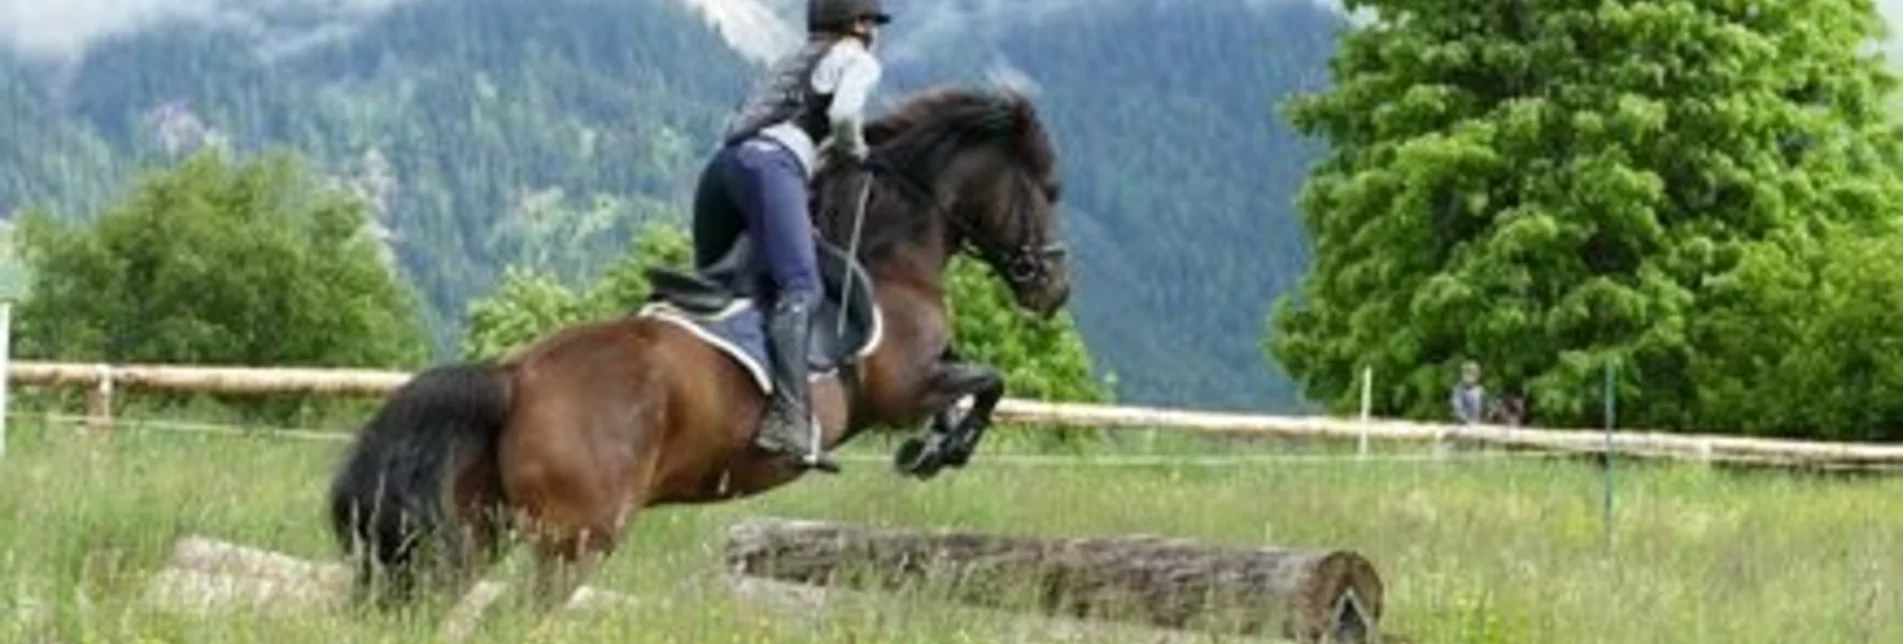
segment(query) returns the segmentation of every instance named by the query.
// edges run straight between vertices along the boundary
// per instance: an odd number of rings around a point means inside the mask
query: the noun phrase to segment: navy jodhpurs
[[[779,295],[803,292],[817,297],[820,289],[812,224],[808,214],[807,178],[796,156],[775,141],[756,137],[722,148],[704,168],[696,193],[693,231],[696,268],[702,268],[722,258],[742,230],[747,231],[760,256],[765,260]]]

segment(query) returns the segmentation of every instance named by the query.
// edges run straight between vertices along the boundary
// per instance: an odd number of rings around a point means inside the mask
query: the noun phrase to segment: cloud
[[[804,5],[782,4],[776,5],[758,0],[679,0],[684,4],[699,12],[733,49],[749,59],[761,63],[771,61],[800,42],[801,35],[792,19]]]
[[[1042,89],[1041,85],[1025,71],[1000,56],[987,70],[986,79],[990,82],[1032,96],[1038,95]]]
[[[0,0],[0,48],[36,61],[69,63],[82,58],[92,47],[105,40],[133,35],[149,29],[184,24],[230,29],[258,37],[261,47],[283,49],[283,41],[306,40],[337,32],[399,4],[418,0]]]
[[[1037,24],[1055,18],[1071,19],[1084,12],[1107,14],[1136,10],[1167,11],[1181,7],[1196,7],[1225,2],[1260,11],[1291,3],[1310,3],[1341,11],[1341,0],[964,0],[956,2],[946,0],[934,2],[908,2],[898,6],[895,24],[889,29],[893,32],[892,45],[884,53],[888,59],[899,61],[931,56],[948,48],[966,49],[973,40],[1008,31],[1012,27]]]

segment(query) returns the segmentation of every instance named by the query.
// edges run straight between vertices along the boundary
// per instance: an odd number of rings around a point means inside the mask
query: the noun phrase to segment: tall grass
[[[761,498],[717,506],[652,510],[637,516],[623,549],[591,584],[639,597],[636,610],[535,626],[506,612],[492,618],[483,641],[749,642],[822,641],[990,642],[1014,640],[1008,621],[979,621],[921,600],[877,606],[850,604],[808,620],[739,603],[718,582],[723,527],[747,516],[767,514],[925,528],[948,527],[1049,535],[1159,533],[1223,544],[1272,544],[1355,549],[1374,561],[1389,585],[1387,627],[1426,642],[1903,642],[1903,605],[1896,596],[1903,560],[1894,538],[1903,524],[1903,482],[1889,479],[1827,479],[1776,473],[1735,473],[1690,466],[1623,466],[1609,543],[1602,518],[1600,472],[1589,464],[1549,459],[1431,462],[1315,461],[1227,466],[1101,467],[988,463],[982,454],[968,469],[923,483],[898,478],[881,462],[850,461],[844,476],[812,478]],[[0,642],[408,642],[433,640],[434,622],[423,618],[360,619],[330,613],[175,615],[148,610],[139,596],[180,535],[202,534],[312,558],[334,556],[321,519],[321,500],[339,443],[125,431],[107,439],[78,439],[63,426],[16,426],[0,480]],[[1208,451],[1192,442],[1177,441],[1122,451]],[[525,563],[518,555],[492,577],[516,583]],[[1002,429],[998,450],[1023,448]]]

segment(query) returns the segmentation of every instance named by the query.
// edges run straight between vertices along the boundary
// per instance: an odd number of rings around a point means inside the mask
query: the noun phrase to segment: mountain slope
[[[103,174],[114,189],[135,165],[162,161],[211,137],[244,149],[283,144],[313,156],[331,173],[354,183],[378,200],[395,254],[428,303],[438,349],[452,347],[467,301],[490,290],[506,262],[529,260],[578,280],[620,249],[641,219],[677,211],[685,201],[685,180],[728,104],[747,80],[746,64],[711,32],[686,8],[670,2],[631,2],[499,0],[481,3],[417,2],[395,6],[354,27],[351,36],[304,47],[297,55],[262,56],[267,44],[242,31],[188,22],[98,44],[62,75],[45,74],[33,92],[20,129],[81,140],[88,144],[0,141],[0,155],[64,159],[71,150],[108,149],[115,157]],[[67,171],[35,174],[1,184],[0,212],[48,200],[65,212],[86,212],[107,194],[94,174]],[[178,141],[178,131],[198,134],[198,140]]]
[[[1294,391],[1258,348],[1270,301],[1297,281],[1309,259],[1293,200],[1308,164],[1318,157],[1319,148],[1299,140],[1273,115],[1272,104],[1287,93],[1319,86],[1332,43],[1333,13],[1302,1],[1264,5],[1239,1],[1198,3],[1195,10],[1158,9],[1149,5],[1117,15],[1051,19],[1002,36],[999,48],[1006,61],[1039,84],[1070,169],[1071,206],[1076,208],[1083,275],[1077,303],[1081,331],[1104,363],[1119,374],[1126,400],[1246,409],[1287,408],[1295,403]]]
[[[643,219],[681,216],[694,171],[718,123],[775,42],[786,42],[801,5],[785,0],[488,0],[359,0],[366,9],[350,14],[167,22],[91,43],[82,56],[30,63],[1,55],[0,212],[41,204],[79,217],[118,192],[135,170],[202,145],[294,147],[374,202],[398,264],[427,301],[438,350],[454,347],[467,302],[492,288],[505,263],[528,263],[580,281],[599,268]],[[1080,272],[1075,311],[1099,366],[1117,372],[1124,400],[1210,407],[1285,408],[1294,402],[1292,391],[1257,349],[1268,303],[1306,267],[1306,251],[1290,203],[1315,149],[1289,136],[1271,109],[1288,92],[1320,84],[1337,16],[1300,0],[1210,0],[1189,4],[1140,0],[975,1],[906,7],[883,44],[891,65],[880,103],[914,89],[955,79],[1014,78],[1034,86],[1065,161],[1069,228]],[[302,0],[277,0],[271,7],[329,6]]]
[[[1003,80],[1028,84],[1036,91],[1066,164],[1068,220],[1080,273],[1075,305],[1080,326],[1100,365],[1117,373],[1124,400],[1228,408],[1289,408],[1296,405],[1296,391],[1258,349],[1270,302],[1305,271],[1309,256],[1292,203],[1309,163],[1319,157],[1316,142],[1299,140],[1273,112],[1273,104],[1291,92],[1320,88],[1341,16],[1335,11],[1308,0],[1206,0],[1192,4],[1138,0],[1012,2],[982,1],[901,6],[880,47],[889,62],[887,97],[949,80]],[[792,25],[803,5],[791,0],[694,0],[737,15],[776,11]],[[725,33],[739,43],[769,38],[739,22],[724,22]]]

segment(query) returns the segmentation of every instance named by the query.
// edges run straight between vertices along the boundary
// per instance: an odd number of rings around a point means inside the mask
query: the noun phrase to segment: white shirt
[[[867,148],[862,131],[865,110],[872,91],[882,76],[882,66],[860,39],[848,37],[838,40],[815,66],[808,81],[815,92],[833,95],[828,114],[833,129],[832,135],[825,143],[862,158]],[[764,129],[760,134],[778,141],[795,153],[809,177],[815,170],[819,143],[812,141],[805,131],[791,123],[780,123]]]

